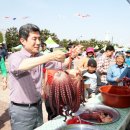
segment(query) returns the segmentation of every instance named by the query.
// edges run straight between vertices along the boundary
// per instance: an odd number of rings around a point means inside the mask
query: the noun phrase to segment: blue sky
[[[127,45],[125,46],[130,46],[130,4],[126,1],[128,0],[1,0],[0,9],[0,30],[4,31],[6,28],[13,27],[18,27],[18,28],[22,25],[28,23],[32,23],[37,25],[42,29],[47,29],[57,34],[60,39],[61,39],[65,38],[74,40],[76,39],[81,40],[85,39],[88,40],[92,38],[96,38],[98,40],[104,40],[106,39],[113,40],[114,43],[118,42],[120,44]],[[83,18],[80,17],[76,14],[86,15],[90,15],[89,17]],[[28,16],[27,20],[22,18],[25,17]],[[16,18],[16,21],[11,19]],[[8,17],[10,18],[3,18],[5,17],[9,16]]]

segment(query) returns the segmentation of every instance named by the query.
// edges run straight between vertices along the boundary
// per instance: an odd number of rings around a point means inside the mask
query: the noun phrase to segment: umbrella
[[[47,44],[47,48],[55,48],[60,46],[54,41],[53,40],[50,36],[45,42]]]

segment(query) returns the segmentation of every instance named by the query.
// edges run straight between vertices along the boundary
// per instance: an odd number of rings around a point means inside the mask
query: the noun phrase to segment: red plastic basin
[[[112,107],[121,108],[125,108],[130,107],[130,88],[128,88],[121,86],[123,87],[114,86],[106,85],[108,86],[103,86],[99,88],[99,92],[100,91],[103,98],[103,102],[104,104]]]

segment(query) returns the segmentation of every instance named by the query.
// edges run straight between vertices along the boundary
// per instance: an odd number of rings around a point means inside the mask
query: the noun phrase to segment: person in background
[[[94,94],[95,94],[96,91],[97,93],[97,89],[98,87],[101,83],[101,81],[99,76],[96,72],[97,67],[97,63],[96,60],[92,59],[89,59],[88,62],[87,66],[86,71],[83,72],[84,86],[88,93],[88,97],[90,97]]]
[[[86,57],[86,49],[85,46],[82,50],[82,54],[81,55],[82,57]]]
[[[45,40],[41,40],[41,49],[40,53],[44,55],[45,54],[51,53],[49,52],[51,51],[47,49],[47,46],[45,42],[43,41]]]
[[[127,50],[126,53],[125,63],[126,63],[129,68],[130,68],[130,50]]]
[[[83,47],[82,45],[78,45],[74,48],[78,48],[76,49],[77,53],[76,51],[77,54],[74,56],[73,65],[73,69],[78,69],[78,68],[82,61],[83,57],[82,55]]]
[[[0,54],[3,58],[5,62],[5,60],[7,55],[7,51],[4,44],[2,43],[0,43]]]
[[[10,97],[10,102],[9,111],[11,123],[11,126],[13,130],[32,130],[38,127],[43,124],[42,103],[41,99],[42,97],[42,86],[43,74],[42,69],[43,71],[43,63],[50,62],[48,61],[54,60],[58,61],[63,62],[65,58],[65,54],[63,52],[59,51],[47,54],[48,55],[41,55],[39,52],[41,42],[40,35],[40,30],[36,25],[32,24],[26,24],[22,26],[21,26],[19,30],[19,37],[20,43],[24,46],[21,50],[11,54],[9,57],[9,77]]]
[[[127,50],[126,53],[126,57],[125,62],[128,67],[128,74],[127,75],[129,79],[130,77],[130,50]]]
[[[97,61],[99,57],[101,57],[104,52],[103,48],[102,50],[98,51],[96,54],[96,59]]]
[[[8,57],[8,53],[7,44],[5,43],[3,43],[3,48],[5,52],[5,59],[9,58]]]
[[[2,56],[0,54],[0,69],[2,76],[2,85],[4,91],[7,87],[7,71],[6,67],[5,62]]]
[[[68,52],[69,51],[71,51],[69,50],[75,48],[75,45],[73,43],[69,42],[66,48]]]
[[[108,68],[107,75],[107,79],[108,83],[112,85],[123,86],[123,84],[122,79],[127,76],[127,70],[126,72],[127,67],[125,63],[125,56],[122,52],[118,52],[115,56],[116,63]]]
[[[85,69],[86,69],[88,61],[90,58],[94,58],[94,48],[92,47],[88,47],[86,50],[86,57],[82,58],[80,65],[79,63],[78,69],[82,71]]]
[[[97,71],[101,77],[101,81],[103,84],[107,84],[107,81],[106,76],[108,71],[107,71],[109,67],[112,62],[112,57],[115,50],[113,46],[112,45],[108,45],[106,48],[105,52],[102,54],[103,55],[99,57],[97,61]]]
[[[53,52],[53,48],[50,48],[50,52]]]

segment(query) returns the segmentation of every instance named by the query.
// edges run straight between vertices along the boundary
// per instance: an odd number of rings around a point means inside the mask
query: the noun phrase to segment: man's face
[[[25,49],[33,55],[37,54],[39,51],[41,41],[40,40],[40,36],[39,32],[31,32],[30,34],[29,32],[29,37],[26,39],[28,40],[26,40],[22,38],[20,40],[23,45]]]
[[[107,50],[107,55],[108,57],[112,57],[112,56],[114,52],[114,51]]]

